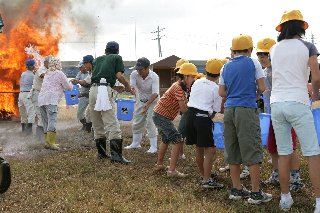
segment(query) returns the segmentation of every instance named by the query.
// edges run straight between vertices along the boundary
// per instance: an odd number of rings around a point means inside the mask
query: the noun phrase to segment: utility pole
[[[95,54],[94,58],[96,58],[96,28],[98,27],[95,27],[94,32],[94,54]]]
[[[136,18],[133,16],[129,18],[135,19],[134,20],[134,46],[135,58],[137,61],[137,31],[136,22]]]
[[[311,43],[316,44],[317,44],[316,41],[315,35],[311,32],[311,36],[310,40],[311,38]]]
[[[160,36],[160,32],[166,28],[161,28],[161,30],[159,26],[158,26],[156,31],[150,32],[153,33],[157,33],[157,38],[151,40],[158,40],[158,47],[159,57],[162,57],[161,43],[160,42],[161,38],[165,36],[163,35]]]
[[[135,21],[134,25],[135,23],[134,28],[135,26],[134,31],[134,43],[135,47],[134,45],[135,51],[135,59],[137,59],[137,39],[136,24],[136,19],[134,19],[134,23]]]

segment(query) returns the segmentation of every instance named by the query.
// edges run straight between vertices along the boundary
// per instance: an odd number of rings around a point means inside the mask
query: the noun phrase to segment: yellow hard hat
[[[213,74],[220,74],[220,71],[223,66],[223,64],[221,60],[222,59],[209,59],[206,64],[206,72]]]
[[[281,24],[282,24],[288,21],[295,20],[299,20],[304,22],[304,29],[307,29],[309,25],[308,24],[307,22],[303,20],[303,16],[299,10],[293,10],[289,11],[285,11],[283,14],[280,22],[276,28],[276,31],[280,32],[281,30]]]
[[[225,64],[230,60],[227,58],[223,58],[225,59],[221,59],[221,61],[224,65]]]
[[[276,45],[276,41],[274,39],[270,38],[266,38],[259,40],[257,44],[256,52],[262,52],[269,53],[271,48],[275,43]]]
[[[195,77],[195,79],[199,79],[205,77],[205,74],[201,73],[198,73]]]
[[[242,50],[249,49],[253,47],[253,44],[252,37],[248,35],[243,34],[239,34],[241,35],[235,36],[232,40],[232,45],[231,49],[234,50]]]
[[[179,59],[176,63],[176,65],[175,70],[180,68],[181,65],[185,63],[189,63],[189,61],[185,59]]]
[[[177,72],[178,74],[187,75],[192,75],[196,76],[198,74],[197,69],[195,65],[191,63],[185,63],[181,65],[179,71]]]

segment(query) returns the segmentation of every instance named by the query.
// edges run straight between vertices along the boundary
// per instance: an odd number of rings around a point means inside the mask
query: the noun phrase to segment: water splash
[[[25,53],[29,55],[32,55],[34,60],[36,61],[36,66],[39,67],[43,66],[44,58],[44,57],[40,55],[39,50],[34,46],[30,44],[26,47],[25,48]]]

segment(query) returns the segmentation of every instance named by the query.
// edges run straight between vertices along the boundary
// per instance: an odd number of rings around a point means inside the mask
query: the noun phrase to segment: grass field
[[[250,205],[243,200],[236,202],[228,200],[231,183],[228,173],[220,173],[217,179],[225,184],[225,188],[220,190],[205,190],[200,188],[198,172],[195,161],[194,147],[185,147],[186,160],[179,161],[178,169],[190,175],[184,179],[168,179],[164,172],[154,172],[154,166],[156,159],[156,155],[150,155],[145,153],[148,148],[148,142],[144,137],[142,150],[124,150],[124,156],[134,162],[129,165],[112,164],[109,160],[101,161],[97,159],[91,134],[78,131],[80,125],[75,118],[76,107],[67,109],[63,106],[59,112],[59,117],[57,134],[59,144],[63,148],[59,151],[45,150],[42,144],[31,138],[22,137],[19,133],[20,129],[18,123],[0,124],[1,143],[4,149],[2,155],[9,161],[12,169],[12,185],[6,193],[0,196],[0,212],[90,212],[210,212],[220,213],[227,212],[278,212],[279,192],[278,187],[263,187],[263,190],[273,194],[274,198],[271,202],[257,206]],[[306,188],[302,192],[292,193],[295,201],[291,212],[313,212],[313,206],[314,200],[306,170],[306,163],[302,157],[302,164],[301,172],[303,180],[306,184]],[[130,144],[132,137],[130,123],[124,121],[121,125],[125,144]],[[262,178],[266,180],[271,170],[271,164],[268,163],[269,157],[267,153],[262,168]],[[218,149],[215,169],[223,165],[223,151]],[[243,184],[249,188],[249,180],[245,180]],[[166,159],[170,156],[168,152]]]

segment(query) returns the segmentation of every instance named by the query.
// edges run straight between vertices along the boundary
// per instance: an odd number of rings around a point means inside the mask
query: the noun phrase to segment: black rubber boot
[[[36,131],[35,135],[37,140],[41,142],[45,141],[44,140],[44,136],[43,138],[44,134],[44,130],[42,126],[38,126],[36,127]]]
[[[27,123],[26,126],[26,134],[28,135],[32,135],[32,125],[34,124],[30,123]]]
[[[22,131],[22,133],[25,133],[26,131],[26,125],[28,124],[24,123],[21,123]]]
[[[98,158],[101,159],[110,158],[110,154],[109,156],[106,152],[106,138],[101,138],[99,139],[95,139],[97,149],[98,153]]]
[[[121,139],[112,139],[111,141],[110,139],[110,144],[111,158],[111,162],[116,162],[124,164],[128,164],[132,162],[126,159],[122,156],[122,144],[123,140]]]
[[[92,122],[88,123],[86,123],[85,127],[86,125],[85,130],[89,133],[90,133],[92,128]]]
[[[86,130],[86,119],[81,119],[80,121],[82,124],[83,125],[81,129],[79,130]]]

